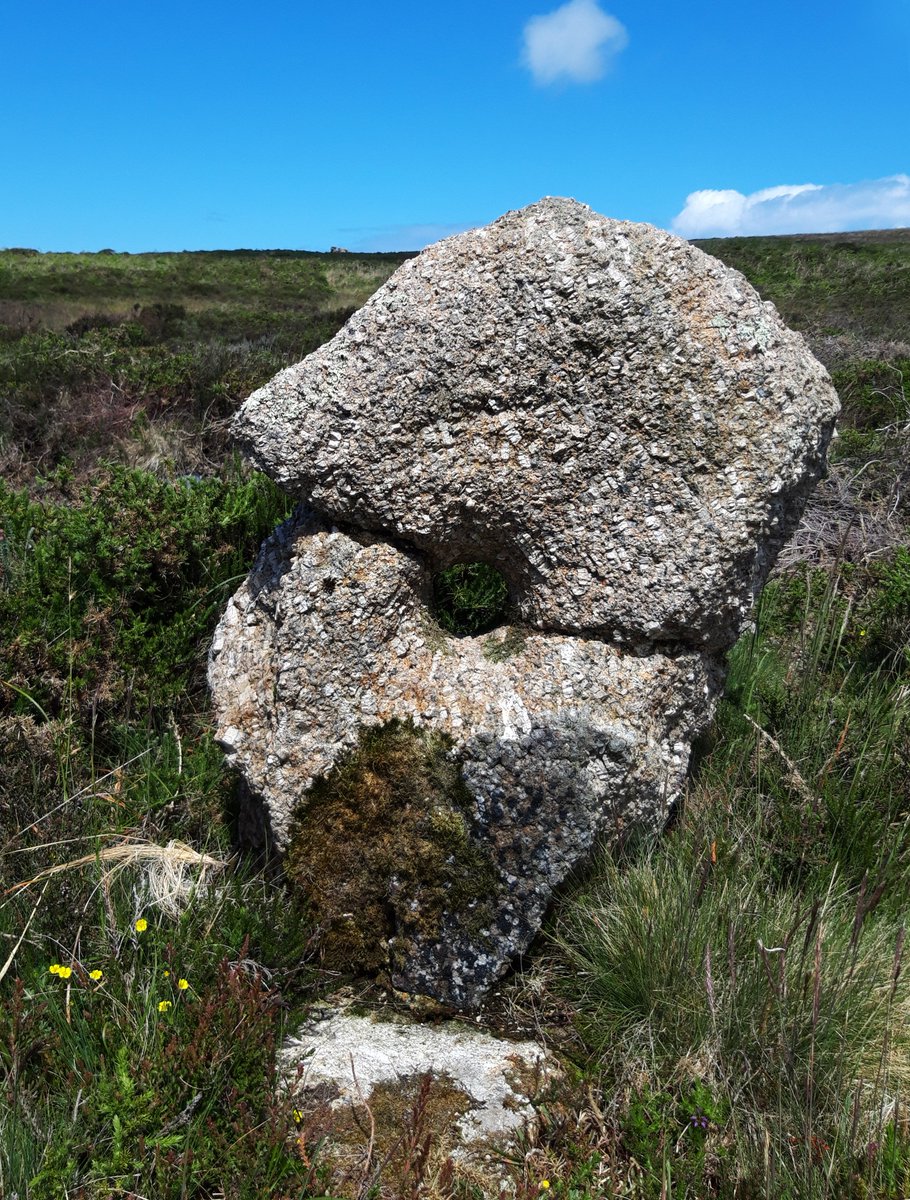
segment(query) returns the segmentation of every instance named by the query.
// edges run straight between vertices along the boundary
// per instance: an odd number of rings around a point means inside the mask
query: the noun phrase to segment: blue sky
[[[49,0],[39,5],[0,0],[0,36],[5,49],[0,85],[0,243],[51,250],[229,248],[414,248],[550,194],[574,196],[610,216],[651,222],[687,235],[910,226],[910,0],[713,2],[705,0],[463,0],[459,3],[275,2]]]

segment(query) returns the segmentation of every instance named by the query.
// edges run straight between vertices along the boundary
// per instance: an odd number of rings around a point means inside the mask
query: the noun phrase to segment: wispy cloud
[[[672,229],[686,238],[718,236],[837,232],[861,229],[882,229],[910,226],[910,175],[899,174],[880,179],[849,184],[818,185],[810,184],[773,186],[747,195],[734,190],[701,190],[689,194],[683,209],[673,220]]]
[[[427,223],[425,224],[408,224],[356,229],[348,229],[342,232],[362,235],[351,240],[348,249],[370,252],[408,250],[419,250],[439,240],[477,227],[475,223],[446,224],[442,223]]]
[[[560,82],[589,83],[601,79],[628,42],[627,30],[617,19],[601,9],[596,0],[570,0],[552,12],[532,18],[525,24],[523,62],[530,70],[536,83],[544,85]]]

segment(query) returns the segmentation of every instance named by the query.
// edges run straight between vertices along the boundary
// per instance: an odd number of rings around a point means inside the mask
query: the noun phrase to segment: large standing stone
[[[604,218],[569,200],[545,200],[482,229],[438,244],[404,265],[331,342],[250,397],[237,418],[237,432],[255,461],[286,486],[307,502],[264,546],[253,572],[228,606],[213,643],[210,671],[222,746],[264,805],[291,875],[306,889],[338,966],[387,969],[396,988],[468,1007],[532,940],[552,892],[604,831],[659,827],[683,783],[692,739],[709,719],[720,676],[718,653],[732,641],[821,469],[838,402],[824,370],[741,276],[665,232]],[[484,560],[502,571],[523,624],[476,638],[450,638],[433,622],[431,574],[455,561]]]

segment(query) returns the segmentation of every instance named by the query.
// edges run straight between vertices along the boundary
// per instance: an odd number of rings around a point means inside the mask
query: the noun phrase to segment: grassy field
[[[311,918],[271,865],[236,853],[237,791],[212,740],[204,663],[213,626],[264,537],[288,511],[289,499],[231,454],[226,422],[248,392],[328,338],[404,256],[250,252],[156,255],[46,255],[0,252],[0,1197],[22,1200],[374,1196],[478,1197],[492,1193],[456,1169],[432,1173],[420,1155],[381,1167],[364,1136],[362,1169],[346,1179],[331,1174],[320,1128],[307,1125],[275,1082],[275,1048],[318,998],[350,981],[365,1005],[381,1003],[382,981],[346,980],[322,965]],[[806,337],[831,370],[845,406],[831,466],[761,600],[754,629],[737,645],[714,727],[697,749],[687,797],[662,840],[616,847],[565,891],[525,967],[494,996],[484,1019],[497,1031],[537,1030],[565,1059],[567,1083],[543,1105],[541,1129],[502,1165],[519,1198],[883,1198],[910,1195],[910,975],[904,963],[910,863],[910,233],[900,232],[705,242],[704,247],[743,271]]]
[[[226,418],[251,390],[328,339],[407,256],[245,251],[126,255],[37,254],[0,251],[0,466],[6,479],[22,483],[66,459],[76,464],[80,477],[111,456],[132,466],[194,473],[212,470],[227,457]]]

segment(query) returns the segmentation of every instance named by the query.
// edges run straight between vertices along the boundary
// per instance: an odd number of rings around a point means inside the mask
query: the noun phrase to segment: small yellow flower
[[[158,1005],[158,1012],[164,1013],[172,1007],[172,1002],[169,1000],[161,1000]]]
[[[542,1179],[539,1184],[539,1190],[547,1190],[551,1187],[549,1179]]]
[[[63,979],[69,979],[72,974],[72,968],[68,967],[60,966],[57,972],[58,976]]]
[[[59,975],[62,969],[60,965],[55,963],[49,967],[49,972],[53,975]]]
[[[89,972],[89,978],[94,981],[97,982],[101,980],[103,976],[103,973],[101,969],[96,969]]]
[[[859,636],[862,637],[866,636],[866,630],[862,628],[859,632]]]
[[[140,918],[135,921],[134,929],[135,927],[136,932],[143,933],[147,928],[147,920],[144,918]]]
[[[303,1112],[299,1108],[295,1108],[292,1113],[293,1119],[298,1124],[303,1121]]]
[[[184,978],[179,978],[177,985],[178,989],[184,991],[188,989],[189,985],[188,981]]]
[[[163,973],[163,976],[165,979],[170,977],[170,971],[166,969],[165,969]]]

